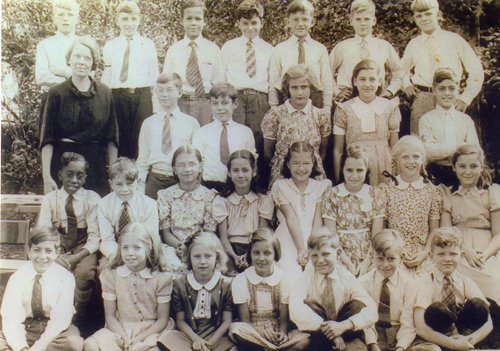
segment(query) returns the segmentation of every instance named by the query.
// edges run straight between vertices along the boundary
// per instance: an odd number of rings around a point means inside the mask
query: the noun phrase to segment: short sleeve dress
[[[401,117],[398,99],[389,100],[379,97],[367,105],[357,97],[344,103],[338,104],[334,114],[334,135],[345,135],[345,142],[347,146],[354,145],[359,145],[364,147],[368,153],[370,172],[369,177],[370,185],[375,185],[385,182],[386,178],[382,174],[383,170],[393,173],[392,160],[392,152],[389,146],[389,138],[391,132],[399,132]]]
[[[160,229],[164,229],[168,228],[177,239],[182,242],[191,234],[199,230],[216,231],[216,222],[212,214],[212,203],[216,195],[216,192],[200,185],[195,190],[188,192],[181,189],[177,183],[169,188],[158,191],[158,200],[157,200],[159,215]]]
[[[126,333],[132,338],[150,328],[158,320],[158,304],[165,303],[170,303],[173,283],[171,274],[166,272],[152,271],[147,268],[139,272],[132,272],[124,265],[113,269],[105,268],[100,276],[103,291],[102,296],[104,300],[116,302],[116,316]],[[112,350],[123,349],[123,342],[119,335],[106,328],[102,328],[91,336],[98,344],[101,350]],[[154,334],[147,337],[144,341],[149,347],[155,347],[161,334]],[[174,329],[174,323],[171,319],[165,330]]]
[[[443,193],[443,212],[448,212],[451,216],[453,226],[457,227],[463,235],[464,246],[477,250],[484,250],[489,244],[492,239],[491,217],[491,213],[500,210],[500,185],[494,184],[486,189],[470,188],[465,188],[461,186],[454,192],[448,188],[444,188]],[[472,268],[463,256],[458,269],[464,274],[475,281],[486,296],[500,302],[500,253],[497,253],[488,259],[480,270]]]
[[[322,160],[320,156],[320,149],[321,139],[331,136],[332,127],[330,115],[326,112],[313,106],[311,101],[300,111],[294,109],[288,99],[285,103],[274,109],[269,110],[264,117],[261,125],[264,138],[272,140],[276,142],[275,153],[271,162],[271,168],[270,189],[275,180],[283,178],[282,171],[285,158],[289,148],[295,141],[307,141],[313,146],[315,158],[321,174],[324,179],[325,175]]]
[[[292,179],[281,179],[274,182],[271,192],[273,198],[276,206],[287,205],[291,206],[299,221],[303,237],[303,242],[305,249],[307,246],[307,241],[311,233],[317,204],[321,202],[323,194],[327,188],[331,187],[331,181],[327,179],[321,181],[310,179],[307,187],[303,193],[297,188]],[[282,212],[278,210],[277,213],[279,224],[275,232],[280,241],[282,252],[282,256],[278,263],[279,267],[289,274],[300,273],[301,269],[297,262],[297,250],[294,243],[288,228],[285,217]]]
[[[258,275],[253,266],[248,268],[234,278],[232,285],[233,302],[236,304],[247,304],[250,315],[250,324],[243,322],[235,322],[231,324],[230,335],[234,340],[233,336],[236,335],[243,339],[251,342],[266,349],[274,350],[277,347],[260,335],[259,331],[266,330],[279,331],[280,315],[282,304],[288,305],[291,286],[291,283],[287,275],[279,268],[276,265],[272,274],[268,277],[262,277]],[[308,339],[309,335],[296,329],[288,332],[288,338],[285,344],[281,345],[280,349],[286,349],[298,343]]]
[[[369,257],[372,237],[371,231],[374,218],[380,218],[385,217],[384,197],[380,189],[364,184],[360,191],[354,194],[348,191],[343,182],[337,186],[327,189],[323,195],[322,200],[322,218],[336,221],[337,231],[339,237],[341,246],[354,265],[356,266],[366,258]]]
[[[400,176],[396,176],[397,184],[394,182],[379,185],[385,197],[386,216],[388,223],[388,227],[392,229],[397,229],[401,234],[404,240],[404,246],[403,253],[412,255],[422,250],[425,246],[429,234],[429,220],[440,220],[442,209],[442,198],[441,191],[430,182],[425,182],[422,177],[417,181],[410,183],[404,182]],[[403,270],[414,277],[430,272],[434,268],[431,261],[428,257],[417,268],[409,268],[402,263]]]

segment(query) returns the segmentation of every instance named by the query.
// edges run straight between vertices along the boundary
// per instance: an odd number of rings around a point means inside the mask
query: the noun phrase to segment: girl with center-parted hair
[[[319,173],[321,180],[325,177],[323,163],[332,125],[329,111],[315,107],[310,100],[311,92],[319,86],[318,79],[308,65],[300,64],[289,68],[283,77],[282,86],[285,93],[288,98],[285,103],[268,111],[264,117],[261,125],[264,138],[264,156],[271,165],[271,175],[269,189],[277,179],[282,178],[282,169],[285,162],[285,157],[291,144],[300,140],[306,140],[313,146],[315,163],[318,165]]]
[[[182,351],[200,350],[205,351],[236,351],[237,349],[227,336],[228,331],[233,318],[232,312],[233,308],[231,293],[231,279],[221,274],[226,271],[227,256],[218,237],[212,232],[198,232],[188,237],[185,243],[183,256],[189,272],[174,282],[171,306],[178,330],[166,331],[159,340],[158,346],[161,350]]]

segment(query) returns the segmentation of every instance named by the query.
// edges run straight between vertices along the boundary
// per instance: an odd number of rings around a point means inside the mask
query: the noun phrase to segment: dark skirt
[[[64,152],[74,152],[80,154],[85,157],[89,165],[87,172],[87,176],[86,181],[83,187],[86,189],[95,191],[102,197],[110,192],[106,163],[107,159],[106,145],[99,143],[83,143],[59,141],[53,145],[54,147],[51,163],[51,175],[60,188],[62,184],[58,175],[61,168],[60,158]]]

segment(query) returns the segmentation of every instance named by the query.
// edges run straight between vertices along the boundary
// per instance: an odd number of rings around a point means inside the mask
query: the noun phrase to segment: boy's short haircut
[[[75,12],[77,15],[79,12],[80,6],[76,1],[72,0],[55,0],[53,6],[53,12],[55,12],[55,9],[58,8],[66,10]]]
[[[463,244],[462,236],[459,231],[456,227],[443,227],[436,229],[431,233],[432,237],[431,244],[431,253],[435,247],[443,248],[450,247],[458,247],[460,250],[462,247],[462,242]]]
[[[181,12],[182,17],[184,17],[184,13],[185,9],[190,8],[198,7],[203,9],[203,13],[204,17],[206,16],[207,12],[208,11],[204,2],[205,1],[197,0],[187,0],[182,3]]]
[[[96,41],[92,37],[88,36],[84,36],[76,39],[71,44],[66,53],[65,59],[68,64],[72,53],[75,47],[80,44],[90,49],[92,57],[93,62],[92,63],[91,70],[96,70],[100,60],[100,56],[99,47]]]
[[[167,84],[172,81],[174,82],[177,89],[181,90],[182,88],[182,79],[177,73],[173,72],[174,73],[162,73],[157,79],[156,83],[159,84]]]
[[[352,4],[351,3],[350,14],[352,16],[357,13],[364,12],[369,12],[375,15],[376,9],[375,4],[370,0],[354,0]]]
[[[378,254],[385,255],[385,252],[389,249],[396,249],[400,255],[403,245],[403,241],[401,237],[399,232],[395,229],[384,229],[376,234],[373,238],[372,243],[372,247],[374,251]]]
[[[340,244],[338,236],[325,226],[323,226],[320,228],[308,238],[307,244],[309,250],[318,250],[325,245],[330,245],[328,246],[334,249],[338,249]]]
[[[234,101],[232,102],[236,101],[238,94],[237,96],[237,91],[235,87],[229,83],[225,82],[223,83],[217,83],[212,86],[209,92],[209,98],[229,97]]]
[[[244,0],[238,7],[236,11],[236,16],[237,20],[239,20],[243,18],[247,20],[251,20],[255,15],[261,19],[262,21],[264,14],[264,9],[262,5],[256,0]]]
[[[140,10],[138,5],[133,1],[129,0],[123,0],[125,1],[121,1],[117,7],[115,12],[117,17],[120,13],[126,13],[132,15],[140,14]]]
[[[247,253],[246,259],[249,265],[252,265],[251,250],[254,244],[260,242],[269,242],[273,248],[275,257],[274,258],[275,261],[278,262],[282,255],[281,246],[279,240],[272,229],[268,228],[260,228],[252,234],[248,252]]]
[[[56,249],[60,247],[60,241],[59,234],[56,228],[47,226],[36,226],[31,229],[29,237],[28,245],[30,248],[34,245],[37,245],[43,242],[48,241],[53,241]]]
[[[138,169],[136,164],[133,160],[126,157],[119,157],[110,165],[108,171],[109,175],[109,179],[112,180],[120,175],[124,175],[125,179],[129,181],[135,181],[138,176]]]
[[[312,3],[306,0],[294,0],[289,6],[287,9],[287,17],[288,17],[293,14],[300,12],[310,13],[311,16],[314,16],[314,7]]]
[[[69,163],[74,162],[83,162],[85,166],[85,170],[88,170],[89,165],[85,158],[81,155],[77,153],[71,152],[64,152],[61,157],[60,160],[60,165],[61,169],[69,165]]]
[[[450,80],[454,81],[457,85],[459,84],[459,80],[456,74],[455,73],[451,68],[447,68],[443,67],[436,70],[433,77],[433,86],[435,86],[445,80]]]
[[[320,86],[318,77],[314,72],[308,65],[304,64],[298,64],[293,66],[292,66],[287,70],[283,76],[282,81],[282,90],[285,95],[289,98],[291,97],[289,90],[289,84],[292,79],[296,79],[305,78],[309,83],[311,91],[319,91],[318,87]]]
[[[414,0],[412,4],[411,5],[411,9],[413,13],[420,12],[424,12],[433,9],[437,9],[439,12],[439,4],[437,0]]]

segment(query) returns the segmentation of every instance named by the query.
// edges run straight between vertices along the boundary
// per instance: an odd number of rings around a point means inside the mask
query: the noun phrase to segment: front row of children
[[[213,232],[198,232],[187,239],[183,251],[189,273],[175,280],[162,267],[162,252],[155,236],[143,223],[133,223],[126,226],[121,236],[118,253],[100,275],[107,325],[84,341],[71,323],[75,282],[72,274],[56,263],[60,248],[58,231],[50,227],[35,227],[31,232],[29,244],[30,261],[12,275],[6,288],[1,309],[2,329],[0,336],[0,350],[177,350],[296,350],[313,349],[368,350],[393,350],[470,350],[493,330],[488,302],[474,282],[456,271],[462,253],[462,239],[456,228],[448,227],[437,229],[432,235],[431,252],[434,270],[420,278],[418,285],[400,269],[402,242],[396,230],[385,229],[374,236],[372,254],[375,269],[358,279],[337,263],[339,238],[323,226],[307,240],[310,263],[295,284],[276,264],[282,254],[279,242],[271,229],[259,229],[252,237],[247,256],[249,267],[232,280],[224,275],[227,257],[220,241]],[[169,316],[175,319],[176,330]]]

